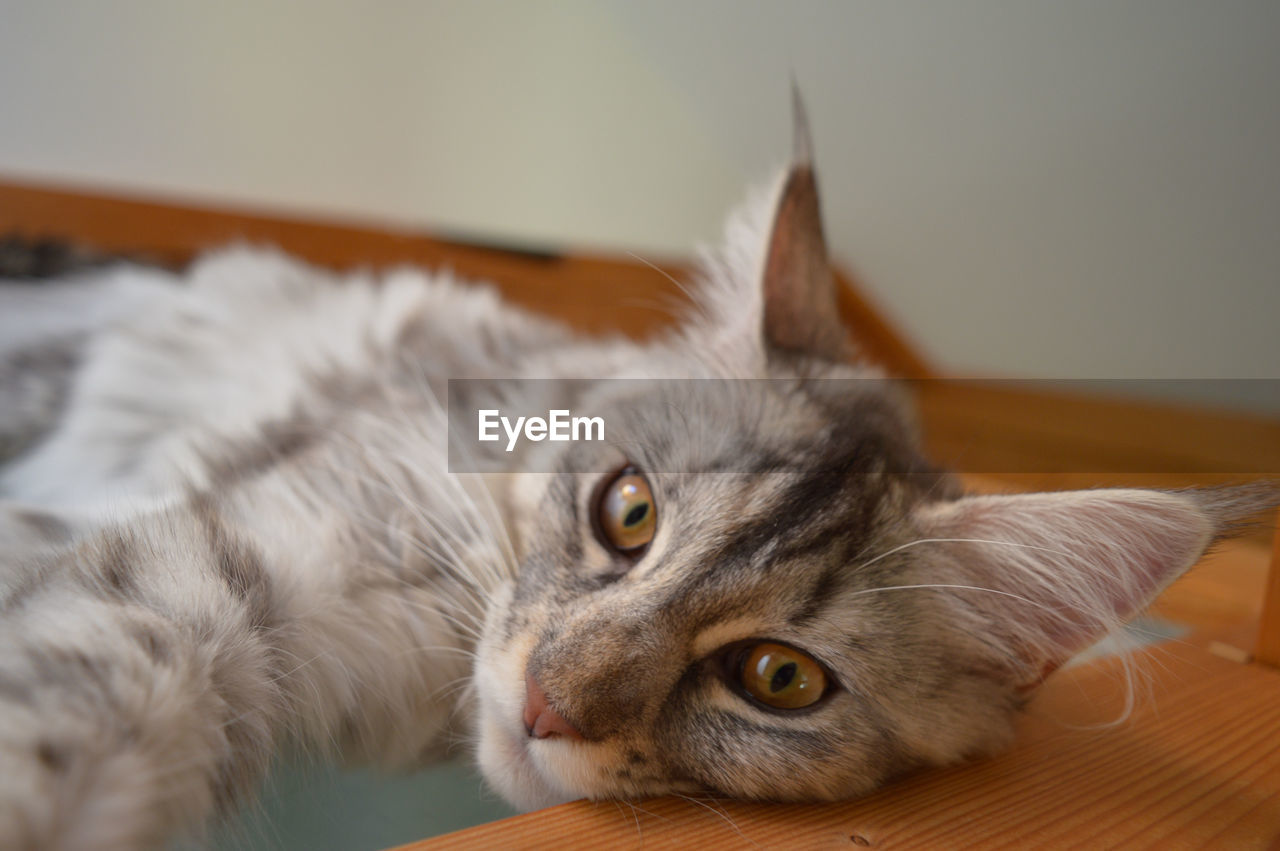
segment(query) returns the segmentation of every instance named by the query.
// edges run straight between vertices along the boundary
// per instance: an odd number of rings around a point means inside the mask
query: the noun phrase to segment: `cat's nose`
[[[582,734],[550,705],[541,687],[534,676],[530,674],[526,676],[526,702],[523,715],[524,725],[529,736],[542,739],[554,736],[564,736],[575,739],[583,739]]]

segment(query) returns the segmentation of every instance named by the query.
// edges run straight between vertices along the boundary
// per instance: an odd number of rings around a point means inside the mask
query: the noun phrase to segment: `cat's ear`
[[[1024,681],[1019,685],[1031,687],[1065,660],[1147,606],[1159,592],[1196,562],[1213,540],[1235,532],[1243,522],[1280,501],[1280,487],[1264,485],[1174,492],[1123,489],[998,496],[974,496],[928,507],[919,513],[922,535],[936,540],[944,552],[943,581],[955,586],[955,614],[966,629],[1005,650]]]
[[[797,89],[793,86],[794,151],[791,166],[784,179],[773,214],[762,272],[764,338],[775,349],[836,360],[847,360],[852,354],[847,332],[839,318],[834,277],[830,266],[822,225],[817,183],[813,163],[811,135],[804,106]]]

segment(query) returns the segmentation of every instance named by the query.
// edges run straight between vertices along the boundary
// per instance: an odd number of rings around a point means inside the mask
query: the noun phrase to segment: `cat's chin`
[[[529,811],[567,802],[580,797],[557,787],[547,780],[534,763],[523,737],[514,735],[487,717],[482,724],[478,756],[479,765],[486,780],[507,802],[518,809]]]

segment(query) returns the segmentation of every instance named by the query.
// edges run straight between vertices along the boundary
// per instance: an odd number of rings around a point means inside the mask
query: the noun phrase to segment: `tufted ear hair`
[[[1199,560],[1211,542],[1237,532],[1249,518],[1280,503],[1280,487],[1266,484],[1174,492],[1133,489],[1114,489],[1000,496],[972,496],[927,507],[918,514],[924,535],[937,540],[945,555],[940,571],[957,590],[951,596],[958,625],[1000,648],[1024,687],[1036,686],[1051,670],[1145,607],[1168,585]]]
[[[784,180],[769,232],[767,252],[763,268],[764,338],[773,349],[836,360],[846,360],[852,355],[846,329],[839,319],[835,286],[823,233],[817,184],[813,165],[812,142],[805,108],[797,89],[793,87],[794,150],[791,167]]]

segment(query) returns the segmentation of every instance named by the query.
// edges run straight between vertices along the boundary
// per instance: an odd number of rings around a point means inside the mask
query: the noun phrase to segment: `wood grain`
[[[577,802],[403,847],[417,851],[447,849],[604,847],[615,848],[966,848],[1268,848],[1280,837],[1280,671],[1221,660],[1195,647],[1174,644],[1143,655],[1139,663],[1150,684],[1130,718],[1120,722],[1124,701],[1123,672],[1115,661],[1061,671],[1046,684],[1021,725],[1017,747],[998,757],[951,769],[923,772],[858,801],[827,805],[771,805],[709,800],[656,799],[626,804]]]
[[[1152,477],[1159,483],[1250,479],[1280,475],[1280,418],[1131,398],[1110,398],[1058,389],[1052,382],[992,382],[946,379],[911,383],[933,458],[948,468],[970,472],[1007,475],[1066,474],[1083,477],[1117,473]]]
[[[1280,528],[1275,535],[1271,564],[1267,584],[1262,596],[1263,609],[1260,616],[1260,624],[1255,651],[1255,657],[1259,662],[1280,669]]]

